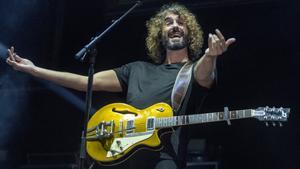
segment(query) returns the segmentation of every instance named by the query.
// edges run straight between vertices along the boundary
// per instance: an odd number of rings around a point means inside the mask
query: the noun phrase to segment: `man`
[[[170,4],[162,7],[160,11],[147,22],[148,34],[146,41],[146,45],[150,56],[155,63],[137,62],[130,63],[118,68],[99,72],[94,75],[93,90],[98,91],[123,92],[127,93],[127,103],[137,108],[145,108],[158,102],[165,102],[171,105],[171,95],[175,80],[179,71],[186,62],[192,62],[192,76],[185,99],[175,115],[183,114],[195,111],[201,103],[196,100],[202,100],[207,90],[212,86],[215,76],[216,61],[218,56],[225,52],[230,45],[235,42],[234,37],[226,40],[219,30],[215,30],[215,34],[209,34],[208,43],[208,47],[205,51],[204,55],[199,59],[201,49],[203,42],[202,31],[194,15],[183,6],[178,4]],[[185,168],[185,163],[187,139],[187,132],[186,128],[177,128],[175,132],[162,138],[162,143],[164,148],[160,153],[154,152],[147,152],[145,161],[145,155],[135,155],[129,163],[136,168],[175,169],[181,169]],[[66,72],[60,72],[46,69],[36,66],[29,60],[16,55],[12,46],[8,51],[7,63],[17,70],[28,73],[34,76],[45,79],[66,87],[82,91],[86,91],[87,81],[88,77]],[[146,153],[141,150],[141,154]]]

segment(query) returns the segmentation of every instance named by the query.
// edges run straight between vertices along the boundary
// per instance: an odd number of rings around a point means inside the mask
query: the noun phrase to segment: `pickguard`
[[[127,134],[126,136],[122,138],[118,138],[114,139],[114,140],[111,146],[109,151],[107,153],[106,157],[111,157],[124,153],[128,148],[141,141],[145,140],[149,138],[153,135],[154,131],[147,131],[149,132],[135,133]]]

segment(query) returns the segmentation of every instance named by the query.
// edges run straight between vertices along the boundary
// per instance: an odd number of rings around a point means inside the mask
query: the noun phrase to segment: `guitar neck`
[[[186,115],[178,116],[166,117],[160,118],[156,118],[155,124],[156,128],[165,128],[170,127],[187,125],[196,124],[207,123],[214,122],[231,120],[240,119],[250,118],[253,117],[252,112],[255,110],[251,109],[246,109],[244,110],[237,110],[225,112],[216,112],[201,114]]]

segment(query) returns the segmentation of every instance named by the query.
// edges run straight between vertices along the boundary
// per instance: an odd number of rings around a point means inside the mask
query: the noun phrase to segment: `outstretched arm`
[[[55,83],[59,85],[77,90],[82,91],[86,91],[87,85],[87,78],[88,77],[72,73],[56,71],[43,68],[36,66],[29,60],[21,57],[17,55],[14,51],[14,47],[11,47],[8,51],[8,57],[6,62],[16,70],[31,74],[36,77],[44,79]],[[115,72],[112,70],[105,70],[107,71],[102,71],[95,74],[94,73],[93,90],[116,92],[122,91],[122,89]]]
[[[226,51],[229,46],[236,41],[235,38],[231,38],[227,40],[225,40],[225,39],[221,32],[217,29],[215,31],[216,34],[209,34],[208,43],[208,47],[205,51],[205,53],[197,62],[194,71],[195,78],[198,83],[202,86],[208,88],[210,88],[215,78],[214,69],[215,71],[217,57]]]

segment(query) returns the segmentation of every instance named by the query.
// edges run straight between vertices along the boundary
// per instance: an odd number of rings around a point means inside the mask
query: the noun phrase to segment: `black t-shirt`
[[[171,103],[171,94],[174,83],[178,72],[183,65],[182,63],[178,64],[167,64],[157,65],[150,63],[137,61],[137,62],[130,63],[118,68],[114,69],[121,84],[123,91],[126,92],[126,97],[127,103],[137,108],[141,109],[146,108],[156,103],[161,102],[165,102],[169,104]]]
[[[185,63],[167,64],[161,64],[159,65],[141,61],[137,61],[122,66],[118,68],[114,69],[121,84],[123,92],[126,94],[126,100],[128,104],[140,109],[146,108],[158,102],[164,102],[171,105],[171,94],[178,73],[184,64]],[[171,159],[184,163],[186,155],[186,147],[188,139],[187,127],[178,127],[173,134],[161,137],[164,148],[160,154],[160,158]],[[204,98],[207,93],[208,89],[200,86],[196,81],[193,74],[187,93],[180,110],[175,115],[191,114],[196,113],[195,111],[199,109]],[[156,154],[148,152],[147,157],[151,154]],[[142,155],[138,157],[144,156]]]

